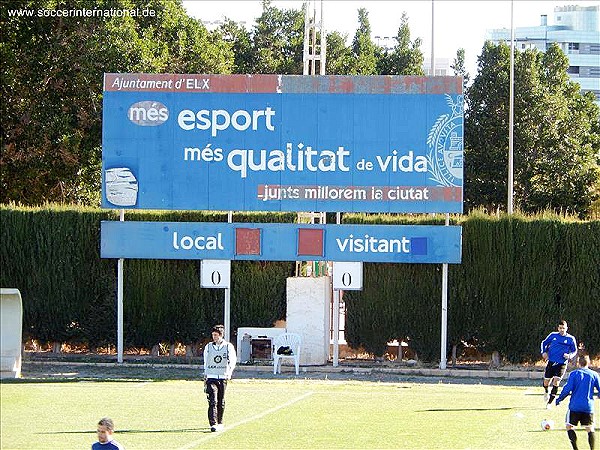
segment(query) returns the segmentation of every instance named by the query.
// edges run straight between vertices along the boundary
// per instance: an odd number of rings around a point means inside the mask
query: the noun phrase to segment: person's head
[[[98,423],[97,430],[97,435],[99,443],[106,443],[110,441],[114,432],[114,425],[113,420],[107,417],[103,417]]]
[[[212,337],[213,342],[218,342],[222,340],[224,335],[224,326],[222,325],[215,325],[212,329],[211,331]]]
[[[590,359],[588,355],[584,354],[585,355],[580,355],[578,358],[578,363],[579,367],[585,368],[586,366],[587,368],[590,363]]]
[[[566,333],[568,329],[568,326],[566,321],[565,320],[561,320],[558,324],[558,326],[557,328],[559,333],[564,336]]]

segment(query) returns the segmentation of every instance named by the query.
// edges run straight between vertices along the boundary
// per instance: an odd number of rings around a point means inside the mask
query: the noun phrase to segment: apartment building
[[[595,94],[596,101],[600,106],[600,6],[587,6],[570,5],[559,7],[555,7],[553,15],[553,24],[549,26],[547,15],[541,15],[540,25],[515,28],[515,47],[521,51],[534,48],[544,51],[553,43],[557,43],[569,59],[568,75],[572,80],[580,85],[582,92],[590,91]],[[510,28],[488,30],[486,39],[496,42],[510,42]]]

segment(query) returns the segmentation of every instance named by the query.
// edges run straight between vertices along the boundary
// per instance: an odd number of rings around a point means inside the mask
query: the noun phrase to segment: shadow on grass
[[[519,410],[519,411],[528,409],[533,410],[538,408],[506,407],[499,407],[495,408],[445,408],[433,409],[419,410],[415,412],[450,412],[471,411],[496,411],[515,410]]]
[[[143,430],[133,429],[117,430],[115,434],[125,434],[129,433],[133,434],[160,433],[199,433],[197,432],[206,433],[211,433],[210,428],[206,427],[200,428],[190,428],[174,429],[152,430]],[[76,434],[84,434],[88,435],[92,434],[96,435],[96,430],[74,431],[64,431],[42,432],[38,432],[33,434],[46,435],[53,435]]]
[[[566,433],[566,430],[563,426],[562,428],[554,428],[550,430],[541,430],[543,429],[535,430],[529,430],[526,432],[531,433],[544,433],[559,432]],[[577,431],[575,432],[585,433],[587,434],[583,428],[579,428],[575,430]],[[600,427],[595,427],[595,431],[600,431]]]
[[[106,383],[108,382],[113,383],[133,383],[154,382],[171,381],[166,379],[138,378],[104,378],[84,377],[62,378],[45,378],[29,378],[7,379],[2,380],[0,384],[20,384],[43,383],[74,383],[83,382]],[[191,378],[187,380],[182,381],[198,381],[198,378]]]

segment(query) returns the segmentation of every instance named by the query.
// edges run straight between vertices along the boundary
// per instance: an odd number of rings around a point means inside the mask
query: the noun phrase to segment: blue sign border
[[[420,213],[462,213],[463,102],[461,77],[333,76],[106,74],[103,102],[103,139],[102,206],[106,208],[208,210],[315,211]]]
[[[462,226],[412,225],[332,225],[253,223],[226,223],[103,221],[101,225],[101,258],[171,259],[190,260],[215,259],[235,260],[324,261],[334,261],[412,263],[446,263],[457,264],[461,262]],[[260,250],[258,254],[236,254],[236,229],[260,229]],[[301,254],[300,230],[314,230],[322,235],[322,254]],[[315,242],[307,242],[309,247]]]

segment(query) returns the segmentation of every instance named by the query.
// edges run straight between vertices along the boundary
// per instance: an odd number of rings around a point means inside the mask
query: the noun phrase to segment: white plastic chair
[[[283,359],[293,359],[295,364],[296,375],[299,375],[299,367],[301,343],[302,339],[300,335],[295,333],[284,333],[275,337],[273,341],[273,363],[274,367],[273,372],[274,374],[281,373],[281,363]],[[290,354],[279,354],[280,348],[289,348]]]

